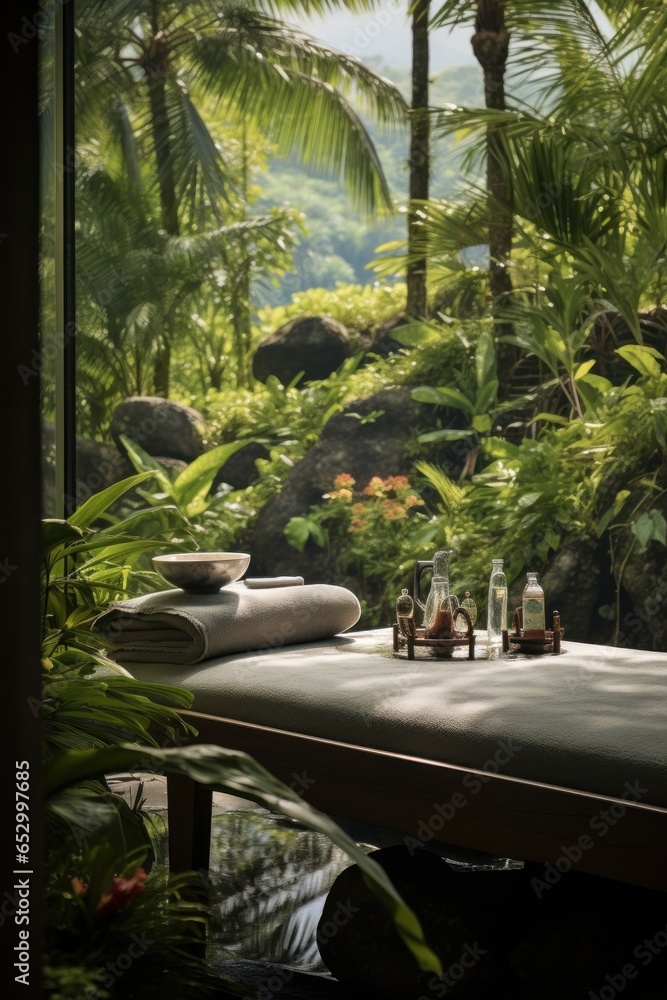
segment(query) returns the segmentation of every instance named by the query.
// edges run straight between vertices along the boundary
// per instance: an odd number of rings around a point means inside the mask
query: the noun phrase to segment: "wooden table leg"
[[[176,872],[194,870],[207,873],[209,866],[211,829],[212,791],[194,782],[183,774],[167,774],[168,802],[169,861],[171,870]]]

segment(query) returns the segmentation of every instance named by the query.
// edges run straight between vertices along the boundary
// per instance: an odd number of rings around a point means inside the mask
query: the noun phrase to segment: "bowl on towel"
[[[230,552],[198,552],[162,555],[153,557],[152,561],[155,569],[168,583],[188,593],[207,594],[216,593],[225,585],[238,581],[246,571],[250,562],[250,555],[246,553]]]

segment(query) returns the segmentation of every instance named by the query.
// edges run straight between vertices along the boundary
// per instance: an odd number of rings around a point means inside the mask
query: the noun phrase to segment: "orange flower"
[[[409,486],[409,481],[407,477],[402,475],[400,476],[389,476],[384,481],[385,488],[388,490],[392,489],[397,490],[403,489]]]
[[[384,519],[389,520],[395,520],[402,519],[407,517],[407,513],[403,506],[397,501],[388,499],[383,502],[382,506]]]
[[[382,479],[376,476],[369,481],[369,482],[363,491],[366,495],[381,497],[386,493],[385,485]]]
[[[406,508],[410,508],[416,505],[424,505],[424,500],[414,494],[410,494],[404,499],[404,504]]]
[[[96,917],[102,917],[125,908],[143,889],[147,876],[142,868],[137,867],[132,877],[128,879],[122,878],[114,878],[109,888],[101,896],[95,911]]]
[[[333,481],[333,484],[336,489],[346,488],[350,488],[354,486],[356,482],[354,478],[348,473],[341,473],[336,476]]]
[[[357,533],[362,531],[368,526],[367,522],[358,517],[352,519],[349,525],[349,532],[353,533]]]
[[[350,509],[352,513],[358,517],[366,514],[367,508],[365,504],[360,502],[356,502],[358,503],[353,504]]]

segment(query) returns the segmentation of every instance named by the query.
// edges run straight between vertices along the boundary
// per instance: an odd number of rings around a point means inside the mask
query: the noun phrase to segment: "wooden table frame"
[[[434,840],[500,856],[552,864],[557,874],[570,868],[667,891],[667,809],[506,776],[193,712],[179,713],[200,731],[195,741],[247,752],[287,785],[305,787],[303,798],[328,814],[396,830],[414,842]],[[169,776],[169,847],[172,870],[208,870],[211,823],[211,792],[181,776]]]

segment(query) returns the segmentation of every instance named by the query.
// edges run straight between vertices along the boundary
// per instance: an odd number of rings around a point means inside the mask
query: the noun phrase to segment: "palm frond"
[[[294,155],[300,162],[320,173],[342,179],[361,210],[371,215],[381,208],[391,208],[392,201],[377,152],[363,123],[343,94],[335,85],[336,74],[333,70],[325,74],[333,79],[323,79],[321,73],[307,72],[296,64],[290,67],[287,58],[272,62],[257,51],[245,49],[235,62],[229,57],[227,38],[202,40],[199,50],[201,68],[196,82],[208,89],[216,78],[220,93],[230,105],[252,116],[276,144],[281,155]],[[375,110],[382,108],[391,116],[402,106],[402,101],[385,100],[384,87],[379,82],[374,92]],[[308,66],[309,60],[300,59],[302,65]]]

